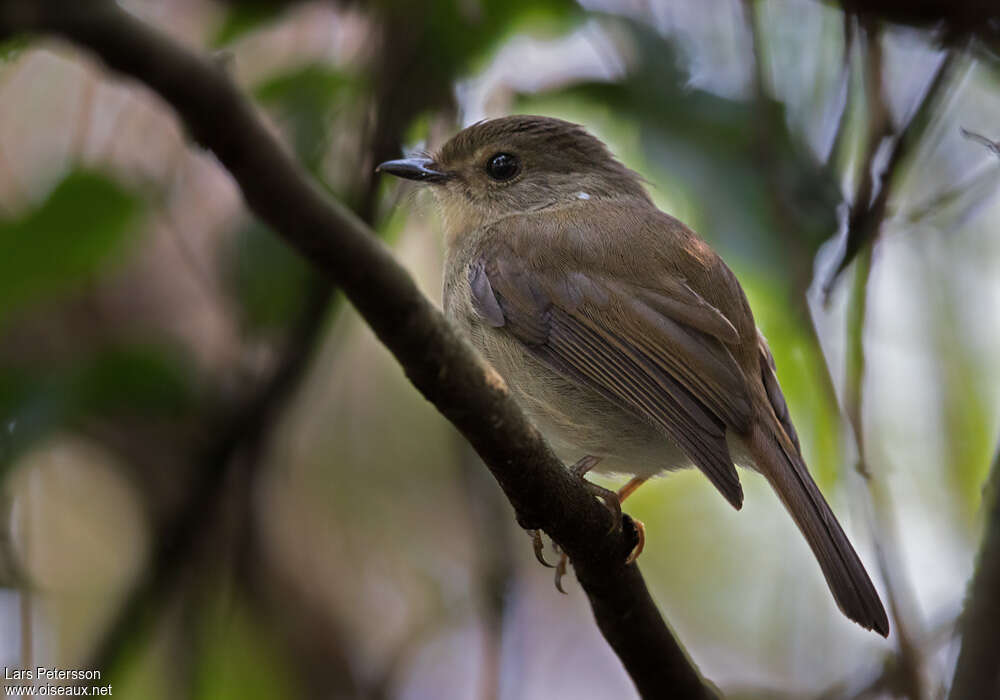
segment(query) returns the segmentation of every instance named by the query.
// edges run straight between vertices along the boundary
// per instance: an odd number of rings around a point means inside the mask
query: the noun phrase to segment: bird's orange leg
[[[646,477],[639,477],[634,477],[617,491],[617,495],[620,503],[622,502],[648,480]]]

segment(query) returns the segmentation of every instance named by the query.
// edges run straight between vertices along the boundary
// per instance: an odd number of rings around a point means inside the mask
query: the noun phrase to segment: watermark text
[[[101,697],[113,695],[111,684],[101,684],[101,671],[94,669],[72,669],[38,666],[34,668],[4,668],[3,697],[30,697],[75,696]],[[57,681],[69,681],[63,685]]]

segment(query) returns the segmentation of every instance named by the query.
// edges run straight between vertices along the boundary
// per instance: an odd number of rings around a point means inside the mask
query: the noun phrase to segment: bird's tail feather
[[[771,429],[763,425],[753,427],[749,446],[758,467],[772,485],[807,541],[819,563],[831,591],[840,609],[845,615],[865,628],[888,637],[889,625],[885,609],[863,565],[832,511],[810,475],[800,455],[778,425]]]

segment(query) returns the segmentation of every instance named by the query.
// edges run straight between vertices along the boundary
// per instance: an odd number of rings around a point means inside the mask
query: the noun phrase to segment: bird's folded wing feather
[[[765,390],[772,408],[778,421],[794,446],[797,454],[801,458],[801,448],[797,433],[791,419],[787,405],[776,376],[776,366],[774,358],[764,337],[758,331],[758,343],[761,371],[761,376]]]
[[[649,421],[669,436],[737,509],[742,505],[742,491],[726,440],[726,428],[745,432],[752,413],[745,376],[728,348],[738,340],[736,330],[726,317],[680,280],[665,275],[655,280],[627,281],[593,270],[584,271],[564,265],[538,270],[539,261],[530,261],[505,245],[497,245],[470,266],[469,277],[475,309],[487,323],[513,335],[537,357],[560,372]]]

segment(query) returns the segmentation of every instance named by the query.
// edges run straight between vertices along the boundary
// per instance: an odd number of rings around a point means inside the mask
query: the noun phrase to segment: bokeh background
[[[380,181],[373,165],[411,149],[434,149],[464,124],[510,113],[541,113],[583,123],[646,179],[656,203],[693,227],[721,253],[740,279],[777,359],[779,375],[813,472],[894,611],[889,640],[865,632],[840,616],[806,545],[762,478],[744,471],[745,507],[735,513],[698,472],[681,473],[647,484],[626,508],[647,525],[648,541],[641,563],[655,600],[701,671],[732,698],[938,697],[949,684],[959,644],[955,630],[980,539],[983,491],[997,438],[1000,397],[1000,151],[982,139],[1000,139],[1000,67],[996,26],[890,14],[847,15],[837,3],[812,0],[605,0],[223,3],[206,0],[123,0],[120,5],[199,52],[211,52],[319,182],[371,224],[434,300],[440,300],[442,244],[432,201],[405,183]],[[145,88],[119,79],[70,45],[43,38],[11,37],[0,48],[0,666],[100,667],[120,698],[630,698],[636,691],[599,633],[575,580],[559,595],[490,476],[455,431],[422,399],[347,303],[245,209],[236,185],[213,157],[193,144],[171,110]]]

